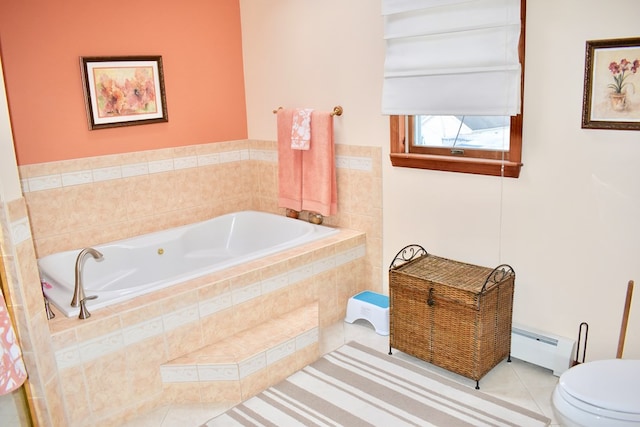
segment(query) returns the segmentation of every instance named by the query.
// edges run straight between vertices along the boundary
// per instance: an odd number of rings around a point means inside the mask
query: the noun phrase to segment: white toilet
[[[561,375],[552,397],[553,407],[559,422],[564,426],[604,427],[631,426],[640,426],[640,360],[608,359],[577,365],[566,371]]]

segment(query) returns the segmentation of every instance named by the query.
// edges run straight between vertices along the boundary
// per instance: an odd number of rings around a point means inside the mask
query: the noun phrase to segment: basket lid
[[[427,254],[411,261],[403,265],[392,271],[448,286],[452,286],[458,289],[470,292],[474,294],[478,294],[485,290],[490,289],[511,275],[507,273],[498,277],[498,280],[489,280],[496,269],[485,267],[475,265]]]

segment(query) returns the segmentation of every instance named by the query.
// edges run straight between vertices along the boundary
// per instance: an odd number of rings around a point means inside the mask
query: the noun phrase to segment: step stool
[[[373,325],[377,334],[385,336],[389,334],[389,300],[388,296],[383,295],[370,291],[364,291],[350,298],[348,302],[345,322],[352,323],[359,319],[366,320]]]

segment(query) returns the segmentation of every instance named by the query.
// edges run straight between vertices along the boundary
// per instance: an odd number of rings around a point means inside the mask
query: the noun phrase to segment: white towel
[[[291,134],[291,148],[297,150],[310,150],[311,132],[311,114],[314,109],[295,109],[293,116]]]

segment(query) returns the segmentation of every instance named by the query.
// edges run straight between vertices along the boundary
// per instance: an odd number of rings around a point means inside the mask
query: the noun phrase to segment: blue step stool
[[[377,334],[385,336],[389,334],[389,297],[384,295],[369,291],[364,291],[348,299],[345,322],[352,323],[359,319],[365,320],[372,324]]]

